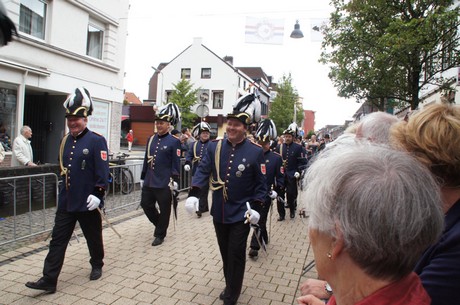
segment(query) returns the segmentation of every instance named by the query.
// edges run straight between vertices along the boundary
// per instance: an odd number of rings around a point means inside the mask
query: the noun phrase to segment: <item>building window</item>
[[[11,151],[12,145],[12,141],[11,137],[15,134],[15,125],[17,102],[17,86],[9,84],[0,82],[0,143],[6,151]]]
[[[46,15],[47,5],[46,1],[38,0],[21,0],[20,6],[19,27],[19,31],[30,35],[40,39],[44,39],[45,35]]]
[[[87,40],[87,48],[86,53],[87,55],[98,59],[102,59],[103,39],[104,35],[104,31],[101,29],[97,27],[90,24],[88,25]]]
[[[224,92],[222,91],[214,91],[212,92],[213,102],[213,108],[216,109],[222,109],[223,107],[223,102]]]
[[[204,79],[210,79],[211,77],[211,68],[202,68],[201,73],[201,78]]]
[[[182,68],[181,71],[181,79],[190,79],[191,75],[191,69],[189,68]]]

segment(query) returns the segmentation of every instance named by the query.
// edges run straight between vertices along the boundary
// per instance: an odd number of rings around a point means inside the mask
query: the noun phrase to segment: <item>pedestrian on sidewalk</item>
[[[131,152],[132,148],[133,140],[134,142],[133,130],[129,130],[128,135],[127,133],[126,137],[128,144],[128,151]]]
[[[170,102],[159,112],[155,119],[155,125],[157,132],[149,138],[146,149],[141,177],[143,188],[142,186],[141,200],[140,204],[143,209],[146,216],[155,227],[152,246],[157,246],[162,244],[167,234],[173,200],[172,193],[178,191],[180,167],[181,146],[179,139],[170,134],[171,125],[177,124],[180,119],[180,114],[178,106]],[[158,210],[156,205],[158,202]]]
[[[44,262],[43,275],[37,282],[27,282],[26,286],[33,289],[43,290],[52,293],[56,291],[57,280],[63,265],[67,246],[72,236],[77,220],[87,241],[92,269],[90,275],[90,280],[98,280],[102,274],[104,251],[102,233],[102,220],[99,208],[105,204],[103,200],[109,177],[108,150],[105,138],[101,135],[91,131],[87,128],[88,116],[92,114],[93,104],[88,90],[81,87],[75,90],[64,103],[69,132],[61,141],[59,156],[62,183],[60,185],[57,210],[48,253]]]
[[[260,121],[260,102],[255,94],[249,93],[238,100],[234,109],[233,113],[227,115],[227,138],[214,141],[209,145],[206,153],[192,179],[192,186],[185,206],[188,213],[195,213],[201,191],[208,183],[213,191],[211,213],[216,235],[223,263],[223,269],[225,280],[225,287],[219,298],[227,305],[232,305],[236,304],[241,292],[245,270],[246,254],[246,248],[250,227],[249,223],[256,225],[261,215],[256,211],[261,209],[267,194],[267,188],[265,178],[265,166],[262,147],[246,139],[247,127],[254,121]]]
[[[11,165],[14,166],[25,166],[34,167],[38,165],[33,162],[33,151],[30,140],[32,136],[32,130],[29,126],[25,125],[20,129],[20,135],[16,137],[13,143]]]

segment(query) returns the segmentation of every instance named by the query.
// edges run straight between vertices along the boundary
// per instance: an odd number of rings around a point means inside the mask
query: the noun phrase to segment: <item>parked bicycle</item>
[[[114,154],[110,154],[109,166],[110,166],[111,181],[109,181],[109,187],[106,194],[110,194],[110,187],[113,187],[114,191],[121,191],[122,194],[128,194],[132,192],[134,188],[134,181],[133,174],[127,165],[125,166],[126,162],[126,158],[130,155],[125,153],[119,152],[114,158]]]

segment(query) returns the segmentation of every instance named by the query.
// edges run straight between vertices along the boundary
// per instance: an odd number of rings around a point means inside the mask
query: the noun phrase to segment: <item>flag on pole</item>
[[[282,45],[284,36],[284,19],[254,18],[256,17],[246,17],[245,38],[245,43],[265,44],[269,44]]]
[[[312,19],[310,20],[311,26],[310,25],[311,33],[311,41],[314,42],[322,42],[323,38],[322,30],[328,24],[329,20],[328,18],[323,18],[319,19]]]

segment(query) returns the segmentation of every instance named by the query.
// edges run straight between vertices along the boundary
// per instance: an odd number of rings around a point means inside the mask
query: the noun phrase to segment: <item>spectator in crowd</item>
[[[414,270],[420,276],[422,283],[432,300],[431,305],[452,304],[459,304],[458,293],[460,289],[460,161],[460,105],[436,102],[425,106],[420,110],[411,113],[407,122],[401,120],[392,130],[392,143],[396,148],[404,150],[415,156],[419,161],[429,169],[439,183],[442,197],[442,207],[445,217],[445,227],[441,237],[438,242],[427,249],[420,258]],[[422,185],[421,181],[417,182]]]
[[[126,139],[128,143],[128,150],[130,153],[132,149],[132,145],[134,140],[133,130],[129,130],[128,134],[126,135]]]
[[[197,140],[192,134],[190,131],[190,129],[186,127],[183,127],[181,131],[182,135],[185,135],[186,137],[186,145],[189,146],[190,146],[191,143],[195,142],[195,140]]]
[[[188,149],[184,166],[184,170],[188,172],[188,171],[192,170],[192,178],[195,173],[204,156],[206,155],[207,151],[210,141],[210,135],[211,127],[208,123],[203,121],[199,123],[193,128],[192,133],[193,137],[199,139],[192,143]],[[198,218],[202,217],[202,213],[209,211],[208,197],[209,189],[209,184],[205,184],[200,190],[199,200],[199,204],[196,213]]]
[[[62,138],[59,155],[62,183],[60,187],[57,210],[48,253],[45,259],[42,278],[35,282],[27,282],[26,287],[41,290],[52,293],[56,291],[57,281],[63,265],[67,246],[72,236],[77,220],[87,241],[92,269],[89,277],[91,281],[99,279],[102,275],[104,251],[102,232],[102,221],[101,214],[98,208],[104,204],[104,195],[108,185],[109,171],[107,142],[104,137],[87,129],[88,116],[92,114],[93,104],[88,90],[84,88],[77,88],[64,103],[66,110],[67,125],[70,132]]]
[[[309,236],[315,259],[318,276],[328,282],[333,292],[328,304],[391,304],[430,305],[430,299],[419,278],[413,271],[414,267],[424,250],[438,239],[443,229],[443,216],[440,204],[441,199],[438,187],[430,172],[419,162],[408,154],[385,147],[368,143],[351,145],[342,145],[320,153],[307,172],[305,182],[307,199],[310,205]],[[319,305],[325,302],[312,295],[304,295],[297,299],[299,304]]]
[[[30,143],[30,139],[32,136],[32,130],[29,126],[25,125],[20,129],[20,136],[16,137],[13,143],[12,153],[12,157],[11,166],[30,166],[32,167],[37,166],[33,161],[33,151]]]
[[[360,141],[370,142],[384,144],[389,144],[390,140],[390,130],[393,125],[400,121],[397,117],[388,113],[382,112],[373,112],[361,118],[361,120],[348,127],[346,131],[333,142],[326,146],[330,148],[343,145],[348,145],[356,143],[357,140]],[[326,281],[315,279],[307,279],[300,287],[301,295],[312,294],[322,299],[327,299],[330,294],[324,287],[329,287]]]
[[[167,234],[171,212],[171,208],[173,201],[172,191],[178,191],[180,167],[180,158],[181,152],[179,139],[170,134],[171,126],[177,124],[180,119],[179,107],[171,102],[161,109],[155,119],[155,125],[157,133],[149,138],[146,148],[141,177],[142,191],[140,204],[149,220],[155,227],[153,237],[152,246],[158,246],[162,244]],[[156,207],[157,202],[159,209]]]
[[[307,142],[306,149],[307,153],[311,156],[314,156],[316,153],[320,145],[320,144],[317,140],[317,138],[315,134],[312,134],[309,141]]]
[[[209,184],[213,192],[211,212],[216,235],[223,263],[223,270],[225,281],[225,287],[219,298],[227,305],[235,305],[241,293],[245,269],[247,241],[250,229],[248,222],[256,225],[261,215],[257,212],[261,209],[267,195],[265,176],[265,167],[262,148],[246,138],[249,125],[260,118],[260,102],[257,96],[249,92],[237,101],[233,113],[227,115],[227,138],[210,143],[206,153],[192,179],[191,189],[185,205],[186,209],[189,213],[194,213],[197,209],[202,188]]]

